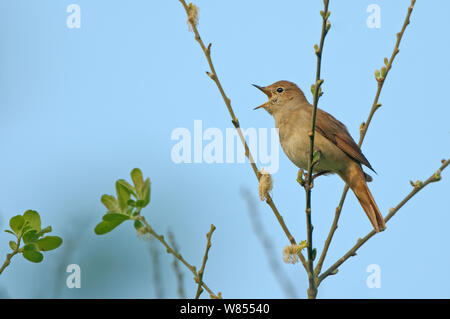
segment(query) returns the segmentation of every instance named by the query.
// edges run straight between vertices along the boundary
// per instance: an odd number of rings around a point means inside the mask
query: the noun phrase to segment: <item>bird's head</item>
[[[263,87],[253,84],[257,88],[267,95],[268,99],[267,102],[253,109],[264,108],[268,113],[273,114],[283,110],[287,106],[292,103],[289,103],[296,99],[305,99],[304,94],[296,84],[288,81],[279,81],[267,86]]]

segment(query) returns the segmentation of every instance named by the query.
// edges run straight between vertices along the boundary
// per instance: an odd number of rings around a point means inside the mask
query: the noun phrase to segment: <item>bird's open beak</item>
[[[270,98],[271,97],[271,93],[270,90],[266,89],[266,87],[262,87],[255,84],[252,84],[253,86],[257,88],[265,94]]]
[[[259,106],[254,108],[253,110],[256,110],[260,108],[264,108],[266,104],[265,102],[264,104],[263,104]]]
[[[261,91],[268,96],[269,99],[271,96],[271,92],[264,87],[259,86],[255,84],[251,84],[255,87]],[[259,106],[254,108],[254,110],[261,108],[264,108],[265,107],[267,103],[265,103]]]

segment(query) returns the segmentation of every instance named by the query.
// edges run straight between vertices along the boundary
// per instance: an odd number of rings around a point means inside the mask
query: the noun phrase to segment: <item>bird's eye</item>
[[[277,87],[277,92],[280,93],[282,93],[284,91],[283,88],[279,87],[278,89]]]

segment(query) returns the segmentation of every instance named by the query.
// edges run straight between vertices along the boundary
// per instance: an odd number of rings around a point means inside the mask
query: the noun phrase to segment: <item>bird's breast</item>
[[[298,167],[307,170],[310,157],[310,138],[308,134],[309,132],[306,124],[302,126],[298,126],[294,129],[291,129],[287,126],[279,128],[280,142],[283,150],[288,158]],[[314,172],[318,172],[327,171],[337,173],[344,171],[350,160],[347,155],[343,152],[335,145],[316,131],[314,146],[314,152],[319,151],[321,155],[319,163],[314,167]]]
[[[307,169],[309,157],[309,152],[310,142],[309,137],[306,130],[299,128],[294,131],[287,131],[283,129],[279,129],[280,139],[280,143],[285,154],[296,166],[300,168]]]

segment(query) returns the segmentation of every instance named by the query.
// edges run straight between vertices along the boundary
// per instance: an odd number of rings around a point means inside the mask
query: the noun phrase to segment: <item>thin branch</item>
[[[11,260],[16,254],[20,252],[20,246],[22,235],[19,235],[17,238],[16,247],[12,252],[7,254],[6,257],[6,258],[1,268],[0,269],[0,275],[2,274],[5,269],[5,268],[9,266],[11,262]]]
[[[385,62],[386,66],[382,68],[381,74],[377,69],[376,75],[377,85],[377,89],[369,115],[366,122],[362,123],[360,129],[360,137],[358,145],[361,148],[363,142],[370,124],[375,113],[381,105],[379,102],[379,98],[386,78],[392,66],[392,64],[396,56],[399,52],[400,43],[407,26],[410,22],[410,17],[414,7],[415,0],[412,0],[401,30],[397,35],[397,40],[390,59],[385,58]],[[346,185],[341,196],[340,200],[335,212],[335,216],[331,227],[323,248],[322,252],[315,270],[315,274],[318,275],[321,271],[325,259],[334,234],[338,227],[338,223],[345,199],[349,189],[348,185]]]
[[[206,234],[207,239],[207,243],[204,256],[203,259],[201,268],[198,273],[198,286],[196,294],[195,299],[199,299],[200,296],[203,291],[202,286],[201,288],[203,281],[203,276],[206,264],[208,258],[208,254],[211,247],[211,239],[212,235],[216,228],[212,223],[211,226],[210,231]]]
[[[167,253],[172,254],[176,258],[183,264],[194,274],[194,278],[195,282],[200,284],[210,295],[211,299],[222,299],[221,293],[215,294],[204,282],[199,280],[199,275],[197,271],[195,266],[192,265],[185,260],[182,255],[169,245],[165,240],[163,235],[160,235],[154,231],[152,227],[149,225],[144,217],[140,215],[136,215],[135,219],[141,221],[145,228],[145,231],[155,237],[159,241],[163,244],[167,251]]]
[[[442,164],[440,168],[424,182],[416,182],[413,189],[395,208],[391,208],[388,215],[384,219],[386,224],[408,201],[429,184],[435,182],[439,181],[441,178],[441,172],[450,164],[450,160],[448,159],[446,160],[442,160]],[[342,257],[318,277],[318,285],[327,277],[332,274],[347,260],[351,257],[356,255],[356,251],[363,245],[371,238],[376,234],[374,229],[363,238],[358,240],[356,244]]]
[[[314,94],[312,118],[311,129],[309,133],[310,141],[310,155],[308,163],[308,172],[305,185],[304,183],[306,195],[306,208],[307,240],[308,244],[307,248],[308,262],[308,277],[309,281],[308,296],[310,298],[315,298],[317,294],[316,278],[314,273],[313,258],[313,243],[312,239],[313,227],[311,217],[311,189],[312,177],[314,162],[313,164],[314,154],[314,144],[316,120],[316,116],[318,104],[321,93],[320,89],[323,81],[320,77],[321,69],[321,62],[325,37],[330,27],[328,20],[330,13],[328,10],[329,0],[324,0],[324,9],[321,13],[323,19],[321,37],[319,46],[315,45],[316,56],[317,54],[316,79],[314,86]]]
[[[195,35],[195,39],[199,44],[207,60],[210,70],[207,74],[215,83],[224,101],[232,120],[232,122],[236,129],[245,150],[245,154],[249,161],[256,177],[259,182],[260,174],[243,134],[238,120],[231,105],[231,101],[227,96],[224,90],[216,72],[211,57],[211,43],[206,47],[198,31],[196,17],[192,15],[193,5],[187,5],[185,0],[179,0],[183,6],[188,17],[188,23]],[[288,229],[282,217],[270,196],[267,196],[266,202],[271,208],[284,232],[291,244],[298,244]],[[300,256],[301,260],[305,261],[305,257]]]
[[[185,298],[185,295],[183,281],[183,274],[179,266],[179,261],[178,259],[174,257],[172,265],[177,279],[177,288],[178,296],[183,299]],[[172,232],[169,231],[168,234],[169,241],[174,250],[178,253],[179,249],[176,243],[175,238]]]
[[[11,252],[13,253],[8,253],[6,256],[6,257],[5,261],[0,269],[0,274],[2,274],[2,273],[7,266],[9,266],[9,265],[11,261],[12,257],[14,257],[15,254],[17,254],[17,252]]]

